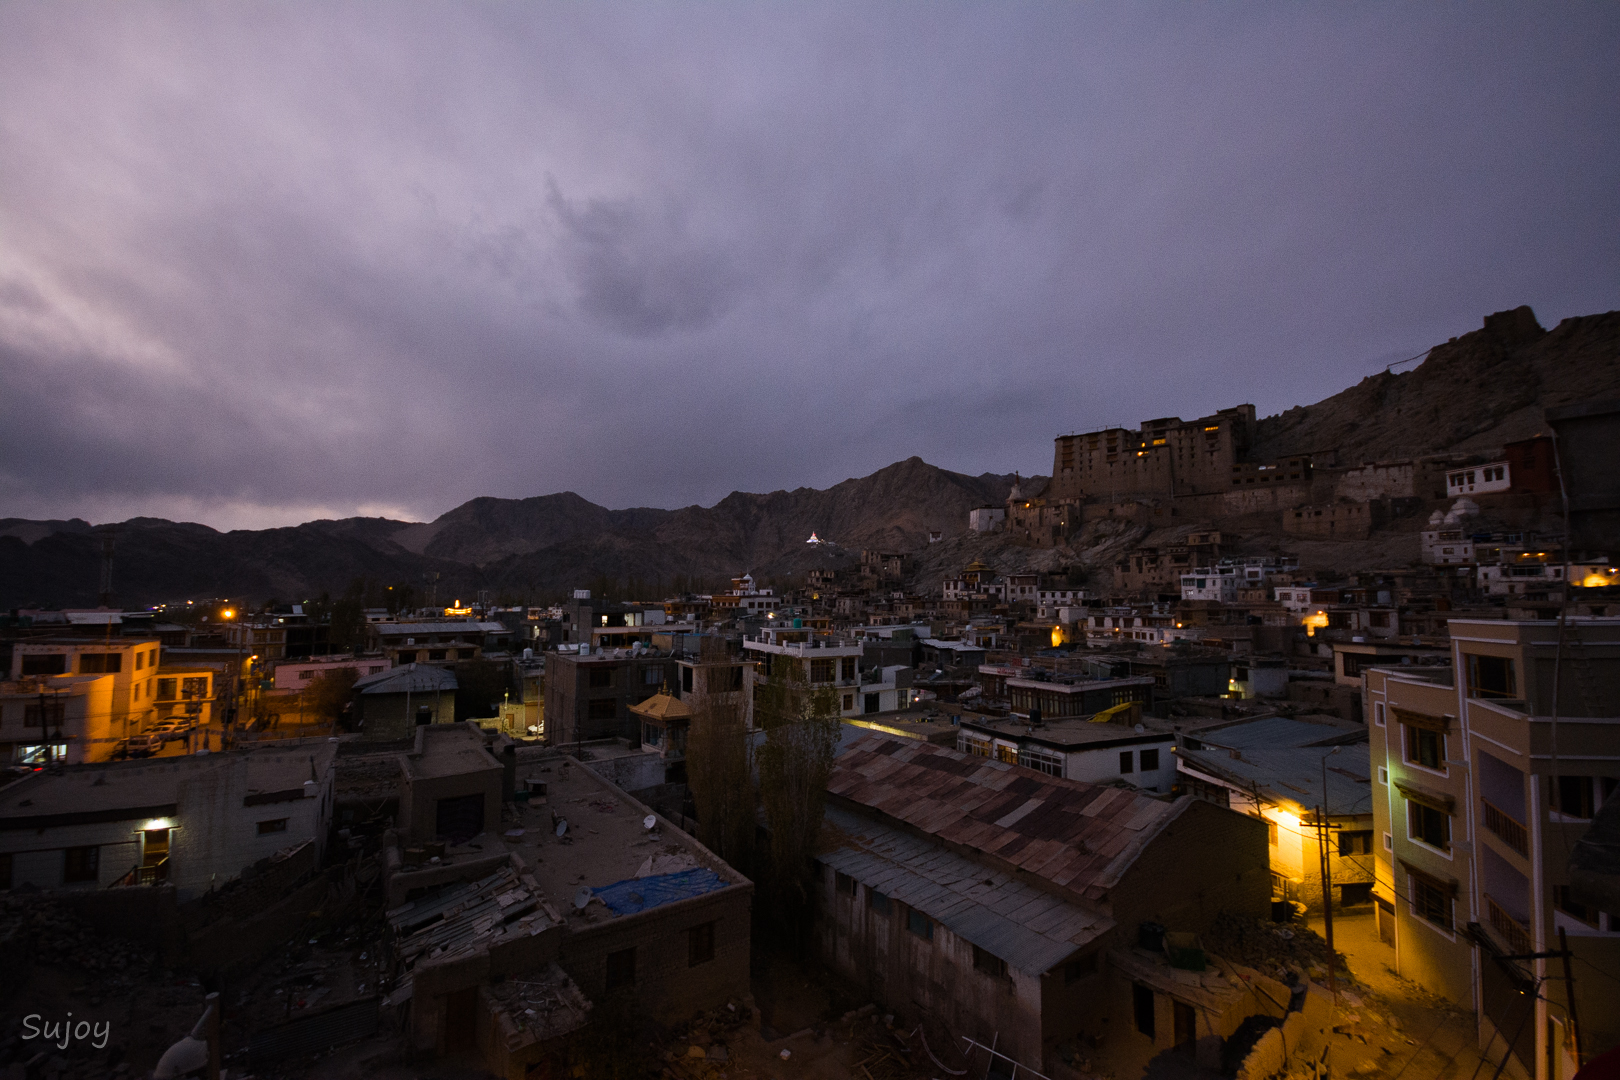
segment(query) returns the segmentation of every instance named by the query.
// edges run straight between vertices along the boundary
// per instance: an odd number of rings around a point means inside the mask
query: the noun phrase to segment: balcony
[[[1525,825],[1519,822],[1489,801],[1482,798],[1483,816],[1485,827],[1502,840],[1522,857],[1528,858],[1528,833]]]
[[[1513,954],[1527,954],[1534,951],[1528,926],[1518,920],[1501,907],[1488,894],[1484,894],[1490,924],[1507,944]]]

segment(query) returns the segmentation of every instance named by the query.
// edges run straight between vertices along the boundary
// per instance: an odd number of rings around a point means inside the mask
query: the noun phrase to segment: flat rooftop
[[[463,724],[436,724],[417,727],[420,751],[410,751],[403,756],[406,773],[413,778],[430,779],[502,768],[501,763],[485,749],[483,737],[478,731],[470,730]]]
[[[249,795],[301,791],[304,782],[324,774],[336,756],[336,743],[323,738],[280,741],[275,747],[159,759],[64,766],[62,773],[36,772],[0,790],[0,830],[44,827],[80,822],[121,820],[163,807],[175,808],[181,783],[245,760]]]
[[[1024,719],[1013,717],[997,718],[963,716],[961,726],[979,731],[1002,735],[1010,738],[1033,739],[1054,747],[1069,748],[1123,744],[1144,741],[1162,741],[1173,734],[1161,725],[1143,723],[1143,730],[1139,732],[1132,726],[1108,722],[1093,723],[1085,717],[1073,717],[1048,720],[1034,726]]]
[[[507,836],[503,842],[526,861],[537,883],[571,930],[583,930],[616,917],[605,902],[593,901],[581,913],[572,902],[582,888],[601,889],[631,879],[701,870],[714,871],[723,887],[752,883],[684,832],[562,752],[557,752],[518,765],[519,785],[530,779],[546,784],[546,795],[532,797],[518,824],[508,826],[508,833],[522,829],[521,836]],[[569,824],[563,837],[557,836],[553,819]],[[654,815],[655,827],[649,831],[643,824],[647,815]]]

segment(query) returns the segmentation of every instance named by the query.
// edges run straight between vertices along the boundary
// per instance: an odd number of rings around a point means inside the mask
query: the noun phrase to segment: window
[[[262,820],[257,823],[257,835],[263,835],[286,832],[289,818]]]
[[[138,671],[142,670],[144,666],[145,656],[144,652],[137,651],[134,655],[135,661],[134,670]]]
[[[1412,900],[1414,912],[1420,917],[1448,931],[1453,928],[1451,891],[1445,885],[1424,876],[1410,874]]]
[[[1340,857],[1346,857],[1354,855],[1371,854],[1372,830],[1345,830],[1338,833],[1338,849]]]
[[[430,650],[428,653],[428,661],[444,661],[446,658],[446,650]]]
[[[1595,928],[1598,926],[1599,911],[1573,898],[1568,884],[1555,887],[1554,893],[1556,907],[1561,911]]]
[[[307,681],[313,679],[316,673],[312,668],[298,671],[298,678],[302,681]],[[167,682],[173,685],[173,680],[162,680],[162,682]],[[160,697],[164,695],[160,691]]]
[[[594,721],[609,720],[615,719],[617,714],[617,703],[615,699],[609,698],[590,700],[587,705],[587,719]]]
[[[609,667],[591,667],[588,673],[588,687],[592,689],[608,688],[613,686],[613,669]]]
[[[1450,829],[1450,817],[1442,811],[1408,799],[1407,804],[1409,831],[1410,836],[1440,850],[1449,849]]]
[[[1278,845],[1279,841],[1279,826],[1277,822],[1267,820],[1269,845],[1274,847]]]
[[[65,702],[58,700],[47,700],[42,703],[24,704],[24,727],[49,727],[60,729],[65,720]]]
[[[856,895],[856,881],[851,876],[837,871],[835,881],[835,888],[837,893],[852,897]]]
[[[1386,851],[1393,851],[1393,841],[1392,834],[1386,832],[1383,835],[1383,846]]]
[[[1098,971],[1098,953],[1092,952],[1082,957],[1068,962],[1064,968],[1065,985],[1071,985],[1083,978]]]
[[[663,680],[663,672],[657,667],[648,667],[643,670],[643,682],[644,686],[659,686]]]
[[[1159,767],[1159,749],[1144,749],[1140,753],[1140,771],[1144,772],[1157,771]]]
[[[1124,751],[1119,753],[1119,770],[1120,774],[1129,774],[1133,772],[1133,751]]]
[[[811,659],[810,666],[810,683],[829,683],[834,681],[835,661],[831,659]]]
[[[63,883],[94,882],[98,880],[99,864],[99,846],[84,846],[65,849],[64,858]]]
[[[847,693],[842,696],[842,711],[852,711],[854,707],[854,695]]]
[[[925,915],[914,909],[907,909],[907,928],[910,933],[927,940],[933,940],[933,922]]]
[[[1007,966],[1004,960],[977,946],[972,946],[974,969],[995,978],[1005,978],[1007,974]]]
[[[1385,726],[1385,704],[1381,702],[1375,703],[1374,710],[1374,724],[1381,727]]]
[[[1592,819],[1594,812],[1594,791],[1593,778],[1588,776],[1566,776],[1548,777],[1549,807],[1569,818]]]
[[[856,658],[852,657],[845,657],[840,659],[840,678],[846,681],[853,680],[857,677],[856,664]]]
[[[1388,771],[1386,767],[1381,766],[1377,768],[1377,779],[1379,784],[1388,785]]]
[[[714,937],[715,923],[711,921],[688,929],[688,956],[689,968],[714,960]]]
[[[1428,768],[1443,771],[1445,767],[1445,736],[1442,732],[1416,727],[1406,727],[1406,761]]]
[[[691,693],[694,689],[694,675],[692,667],[681,667],[681,678],[680,685],[683,693]]]
[[[868,887],[867,892],[868,907],[877,913],[887,916],[892,912],[892,901],[887,895]]]
[[[1016,747],[1010,745],[998,743],[995,747],[995,757],[999,761],[1011,764],[1017,764],[1018,760],[1018,751]]]
[[[606,959],[606,990],[610,991],[635,985],[636,953],[635,947],[626,949],[608,953]]]
[[[79,656],[81,674],[118,673],[121,669],[122,654],[117,653],[84,653]]]
[[[962,741],[964,751],[972,755],[987,758],[991,756],[989,740],[970,737],[964,735]]]
[[[1133,1018],[1137,1031],[1151,1039],[1155,1038],[1155,996],[1151,988],[1137,983],[1133,983]]]
[[[1513,659],[1479,655],[1467,655],[1467,678],[1469,694],[1474,697],[1501,698],[1517,698],[1515,665]]]
[[[1020,751],[1019,762],[1022,766],[1040,771],[1048,775],[1057,776],[1063,776],[1063,760],[1061,756],[1052,753],[1031,749]]]
[[[24,676],[51,675],[63,674],[66,670],[66,662],[67,658],[65,654],[50,654],[46,655],[23,655],[20,674]]]
[[[401,650],[398,654],[398,664],[402,666],[416,662],[416,650]]]

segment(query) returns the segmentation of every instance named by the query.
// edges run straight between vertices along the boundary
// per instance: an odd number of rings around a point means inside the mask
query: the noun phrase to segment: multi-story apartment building
[[[801,668],[803,676],[812,687],[831,686],[838,695],[840,716],[849,717],[862,715],[862,702],[858,700],[860,679],[859,666],[864,649],[860,642],[842,643],[818,637],[810,628],[770,627],[761,630],[757,638],[743,640],[744,656],[758,664],[757,671],[762,681],[769,681],[780,669],[781,665],[795,665]]]
[[[593,739],[623,737],[638,746],[641,735],[641,722],[628,708],[656,694],[664,686],[673,684],[678,674],[672,654],[656,650],[592,650],[587,646],[575,646],[576,651],[559,651],[546,654],[544,712],[549,740],[555,745]]]
[[[1573,992],[1582,1061],[1620,1043],[1620,912],[1598,911],[1570,888],[1568,857],[1596,811],[1620,787],[1620,618],[1578,618],[1566,623],[1451,619],[1451,666],[1368,668],[1363,691],[1371,738],[1380,934],[1394,949],[1392,966],[1402,975],[1477,1012],[1481,1044],[1495,1060],[1510,1046],[1512,1072],[1539,1080],[1567,1080],[1578,1066],[1571,1052],[1570,1003]],[[1563,975],[1566,942],[1572,981]]]
[[[158,717],[160,643],[156,639],[126,638],[66,638],[20,642],[13,647],[8,697],[16,703],[0,717],[0,739],[10,745],[11,755],[19,761],[41,758],[78,763],[108,760],[121,741],[147,730]]]

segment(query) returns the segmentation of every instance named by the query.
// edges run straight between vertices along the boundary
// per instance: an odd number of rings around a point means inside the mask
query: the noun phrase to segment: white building
[[[963,717],[956,747],[962,752],[1022,766],[1054,776],[1094,783],[1107,783],[1118,780],[1161,793],[1169,793],[1176,781],[1175,733],[1149,730],[1141,725],[1072,718],[1033,727],[1016,717],[1003,719]]]
[[[1181,594],[1183,600],[1210,600],[1228,603],[1236,601],[1239,587],[1246,582],[1240,567],[1228,563],[1217,566],[1199,569],[1181,576]]]
[[[1447,474],[1447,497],[1508,491],[1511,487],[1511,473],[1508,461],[1500,461],[1481,466],[1454,470]]]
[[[1313,609],[1312,592],[1314,585],[1278,586],[1274,590],[1274,599],[1287,610],[1297,615],[1302,615]]]
[[[784,663],[798,665],[812,688],[831,686],[838,695],[841,716],[850,717],[862,714],[861,703],[856,699],[860,682],[859,665],[864,647],[859,643],[842,643],[816,637],[812,629],[770,626],[762,629],[757,638],[744,638],[744,656],[756,663],[760,682],[768,682]]]
[[[863,677],[858,690],[857,702],[861,715],[900,710],[912,705],[913,693],[911,689],[913,672],[909,666],[894,665],[869,670]]]
[[[1438,528],[1421,532],[1422,556],[1424,563],[1431,565],[1472,565],[1476,558],[1475,545],[1470,535],[1457,528]]]
[[[971,531],[982,533],[991,531],[1006,520],[1006,510],[1004,506],[985,506],[972,509],[969,514],[969,527]]]
[[[9,786],[0,813],[0,854],[9,863],[12,887],[25,883],[44,889],[97,889],[124,884],[172,884],[182,902],[234,879],[245,868],[289,848],[313,841],[313,865],[318,865],[331,822],[337,743],[327,739],[284,740],[271,748],[130,762],[69,766],[58,775],[39,771]]]
[[[388,669],[389,661],[384,657],[356,657],[346,655],[342,656],[329,656],[279,662],[275,668],[273,678],[274,688],[279,691],[300,691],[307,688],[321,675],[346,668],[355,669],[359,677],[377,674]]]

